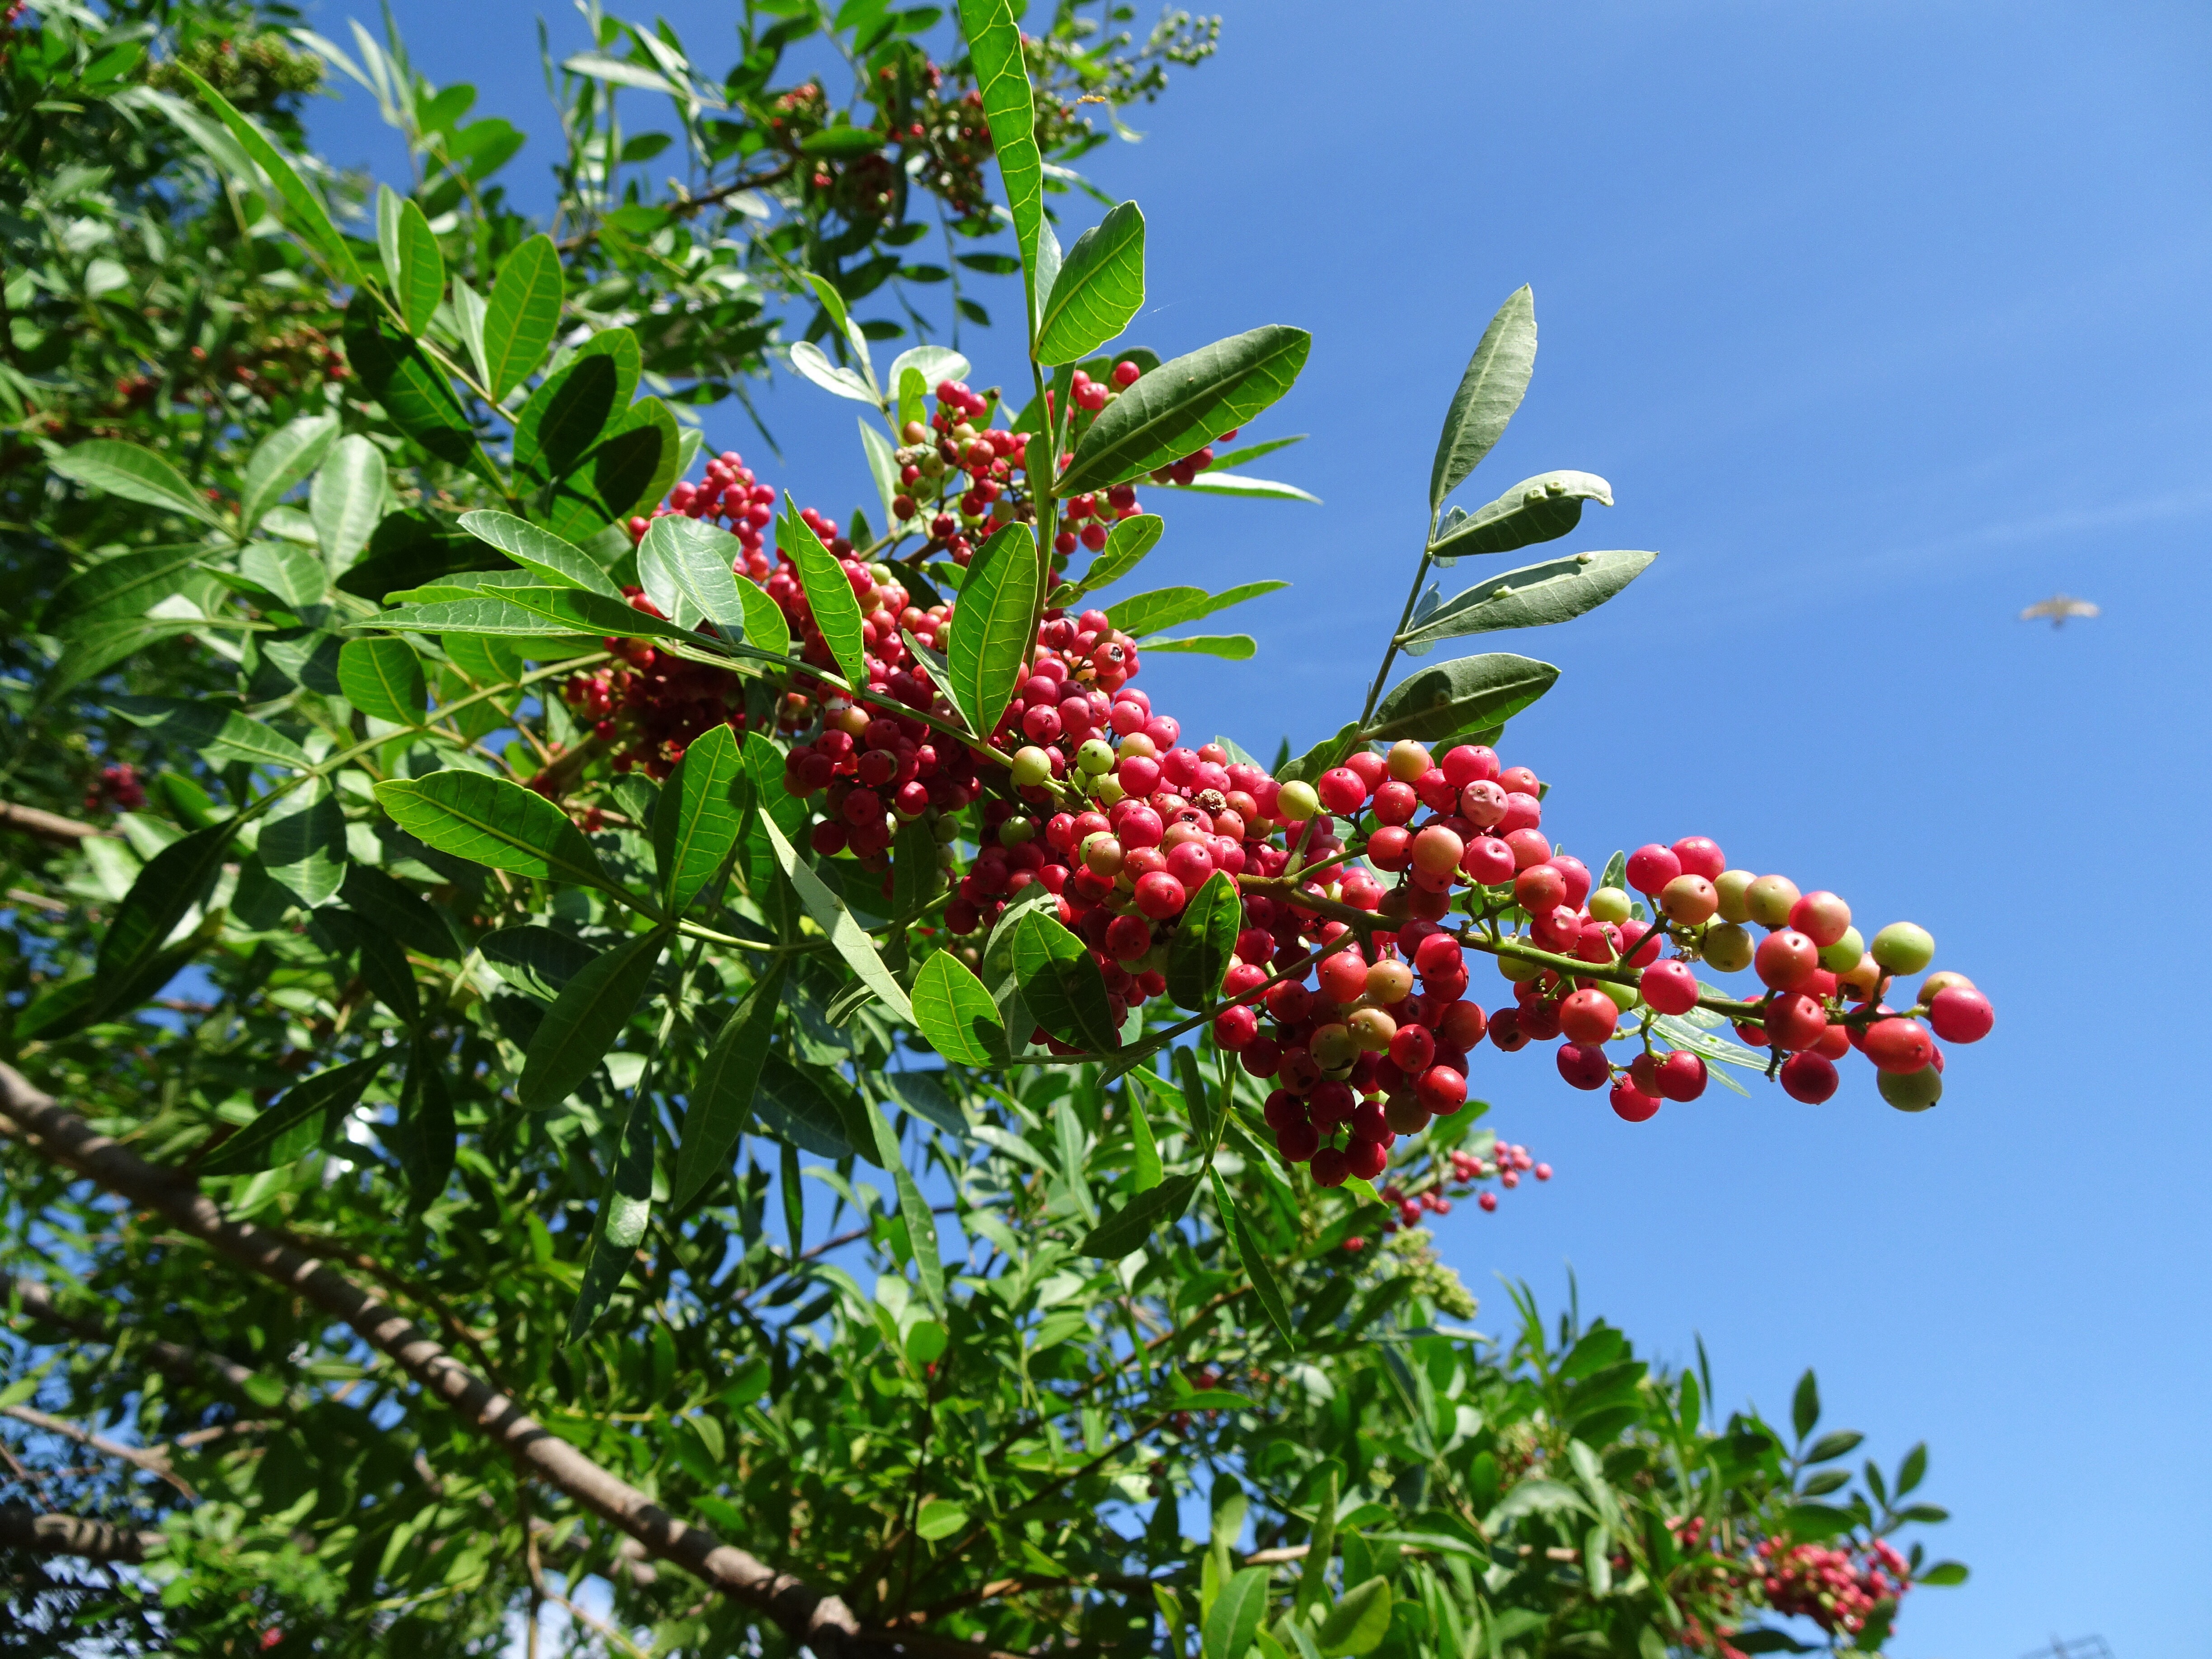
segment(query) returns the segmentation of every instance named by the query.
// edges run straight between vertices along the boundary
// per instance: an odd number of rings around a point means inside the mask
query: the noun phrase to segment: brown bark
[[[0,1547],[40,1554],[77,1556],[92,1561],[138,1564],[155,1547],[161,1537],[158,1532],[130,1530],[97,1521],[64,1514],[37,1512],[21,1504],[0,1504]]]
[[[648,1498],[535,1422],[513,1401],[459,1362],[428,1334],[366,1289],[250,1222],[232,1221],[181,1172],[149,1164],[40,1091],[11,1068],[0,1065],[0,1114],[33,1149],[165,1219],[235,1263],[289,1289],[344,1323],[397,1364],[433,1395],[484,1431],[524,1469],[636,1540],[650,1555],[684,1568],[733,1601],[763,1613],[823,1659],[833,1659],[864,1642],[977,1651],[969,1644],[863,1632],[844,1602],[664,1511]]]
[[[112,835],[112,831],[70,819],[41,809],[0,801],[0,827],[15,829],[59,845],[75,845],[85,839]]]

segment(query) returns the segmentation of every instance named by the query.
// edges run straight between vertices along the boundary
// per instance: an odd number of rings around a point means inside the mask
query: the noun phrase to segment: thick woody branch
[[[81,823],[41,809],[0,801],[0,827],[16,830],[58,845],[73,846],[88,838],[106,836],[114,833],[94,825]]]
[[[33,1150],[166,1220],[236,1264],[287,1288],[347,1326],[410,1375],[424,1390],[483,1431],[526,1472],[637,1540],[648,1554],[684,1568],[734,1601],[760,1611],[823,1659],[836,1659],[863,1641],[908,1646],[901,1638],[863,1632],[846,1604],[662,1510],[647,1497],[535,1422],[513,1401],[461,1364],[425,1332],[366,1289],[251,1223],[230,1219],[181,1174],[146,1162],[37,1090],[11,1068],[0,1065],[0,1114]]]
[[[68,1438],[106,1455],[133,1465],[173,1486],[189,1500],[198,1496],[192,1487],[173,1472],[167,1456],[159,1449],[129,1446],[29,1407],[18,1404],[0,1408],[0,1413],[42,1431]]]
[[[64,1514],[37,1512],[21,1504],[0,1504],[0,1547],[41,1555],[69,1555],[94,1561],[135,1565],[143,1561],[161,1542],[159,1532],[129,1530],[101,1522]]]

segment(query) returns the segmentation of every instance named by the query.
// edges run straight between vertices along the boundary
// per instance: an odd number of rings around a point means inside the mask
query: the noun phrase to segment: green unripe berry
[[[1751,965],[1755,950],[1751,936],[1742,927],[1729,922],[1708,927],[1702,941],[1704,960],[1718,972],[1728,973],[1738,972]]]
[[[1789,922],[1790,913],[1801,896],[1796,885],[1784,876],[1770,875],[1759,877],[1749,884],[1746,896],[1751,921],[1770,927],[1781,927]]]
[[[1018,787],[1033,787],[1041,786],[1051,778],[1050,757],[1044,749],[1032,744],[1018,750],[1012,758],[1010,769],[1012,781]]]
[[[1113,774],[1108,773],[1097,778],[1093,787],[1097,798],[1104,805],[1110,807],[1124,799],[1127,793],[1126,788]]]
[[[1312,786],[1302,781],[1294,781],[1281,787],[1279,795],[1279,818],[1286,823],[1310,821],[1320,811],[1320,799]]]
[[[1599,887],[1590,894],[1588,900],[1589,913],[1595,921],[1617,925],[1630,920],[1633,899],[1626,890],[1614,887]]]
[[[1018,817],[1007,819],[999,827],[998,840],[1001,846],[1010,848],[1020,846],[1034,839],[1037,828],[1031,819]]]
[[[1113,748],[1100,738],[1093,738],[1085,741],[1079,749],[1076,758],[1079,768],[1085,774],[1096,776],[1113,769],[1116,762]]]
[[[1847,927],[1843,935],[1834,943],[1820,949],[1818,958],[1821,967],[1839,975],[1848,972],[1857,966],[1866,949],[1863,938],[1855,927]]]
[[[1715,879],[1714,884],[1719,902],[1718,914],[1725,922],[1745,923],[1751,919],[1747,891],[1756,878],[1752,872],[1729,868]]]
[[[940,813],[932,820],[930,827],[933,838],[942,846],[948,846],[960,837],[961,830],[957,820],[951,814]]]
[[[1908,975],[1919,973],[1929,966],[1935,953],[1934,939],[1928,931],[1907,921],[1887,925],[1877,933],[1869,948],[1877,963],[1889,973]]]
[[[1596,988],[1612,1001],[1621,1012],[1626,1013],[1638,1006],[1642,1001],[1640,991],[1634,987],[1600,981]]]
[[[1884,1100],[1899,1110],[1915,1112],[1928,1109],[1939,1102],[1942,1091],[1942,1078],[1932,1064],[1917,1072],[1907,1073],[1878,1073],[1878,1089]]]
[[[1308,1045],[1309,1053],[1325,1073],[1349,1068],[1356,1060],[1361,1049],[1352,1032],[1346,1024],[1331,1023],[1316,1029]],[[1387,1048],[1389,1039],[1385,1036],[1382,1045]]]
[[[1542,964],[1501,954],[1496,958],[1500,975],[1510,982],[1522,983],[1535,980],[1546,971]]]

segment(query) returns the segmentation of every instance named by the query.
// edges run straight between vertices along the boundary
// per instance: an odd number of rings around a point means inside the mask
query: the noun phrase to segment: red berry
[[[1637,890],[1649,896],[1656,895],[1683,872],[1680,860],[1673,849],[1654,842],[1638,848],[1626,860],[1626,878]]]
[[[1935,1055],[1934,1043],[1926,1027],[1910,1018],[1893,1018],[1878,1021],[1865,1030],[1863,1050],[1880,1071],[1899,1074],[1911,1073],[1927,1068]]]
[[[1351,1003],[1365,991],[1368,965],[1356,951],[1342,951],[1324,958],[1320,965],[1319,977],[1322,994],[1332,1001],[1340,1004]]]
[[[1344,1152],[1347,1173],[1370,1181],[1382,1174],[1388,1164],[1388,1146],[1385,1140],[1355,1138],[1347,1144]]]
[[[1498,1206],[1498,1200],[1496,1192],[1486,1190],[1480,1194],[1477,1200],[1480,1206],[1486,1212],[1494,1212]]]
[[[1181,914],[1188,902],[1188,894],[1182,882],[1164,869],[1143,876],[1135,884],[1134,901],[1139,909],[1156,921],[1168,919]]]
[[[1632,1123],[1646,1121],[1659,1111],[1662,1103],[1659,1098],[1639,1092],[1626,1079],[1613,1085],[1609,1097],[1612,1109],[1618,1116]]]
[[[1367,799],[1368,787],[1358,774],[1344,766],[1325,771],[1316,781],[1316,787],[1323,809],[1337,816],[1350,816],[1356,813]]]
[[[1771,1046],[1793,1052],[1812,1049],[1824,1038],[1827,1027],[1826,1014],[1818,1000],[1802,993],[1781,993],[1767,1004],[1763,1020]]]
[[[1455,1000],[1446,1006],[1434,1022],[1435,1028],[1443,1041],[1463,1050],[1470,1050],[1483,1039],[1487,1023],[1483,1010],[1474,1003]]]
[[[1835,1093],[1839,1083],[1838,1073],[1831,1060],[1814,1053],[1797,1053],[1784,1061],[1777,1078],[1787,1095],[1802,1103],[1817,1104],[1828,1099]]]
[[[1224,1009],[1215,1018],[1212,1028],[1214,1040],[1220,1048],[1233,1052],[1241,1050],[1252,1042],[1258,1034],[1257,1017],[1249,1006],[1238,1004]]]
[[[1465,1102],[1467,1091],[1463,1073],[1450,1066],[1435,1064],[1420,1073],[1416,1085],[1416,1095],[1422,1105],[1434,1115],[1447,1115],[1456,1112]]]
[[[1560,1029],[1571,1042],[1588,1045],[1601,1044],[1612,1036],[1617,1024],[1619,1008],[1604,992],[1593,988],[1574,991],[1560,1005]]]
[[[1638,986],[1649,1006],[1663,1015],[1683,1015],[1696,1006],[1700,989],[1693,969],[1687,962],[1677,957],[1656,963],[1642,971]]]
[[[1760,941],[1754,953],[1753,966],[1757,976],[1771,988],[1786,991],[1798,988],[1819,969],[1818,946],[1811,938],[1796,929],[1784,927]]]
[[[1840,940],[1850,925],[1851,912],[1848,904],[1839,896],[1826,890],[1816,890],[1801,896],[1791,907],[1789,918],[1790,927],[1808,935],[1816,945],[1824,948]]]
[[[1391,1061],[1408,1075],[1418,1075],[1433,1063],[1436,1045],[1434,1035],[1425,1027],[1414,1024],[1399,1026],[1391,1040],[1388,1052]]]
[[[1503,1052],[1516,1052],[1528,1043],[1531,1038],[1522,1029],[1520,1010],[1508,1007],[1498,1011],[1489,1018],[1487,1034],[1492,1043]]]
[[[1532,916],[1568,902],[1566,877],[1555,865],[1547,862],[1533,866],[1518,872],[1513,882],[1514,902]]]
[[[1665,1099],[1680,1103],[1696,1100],[1704,1092],[1709,1077],[1705,1060],[1687,1050],[1675,1050],[1664,1057],[1656,1068],[1656,1092]]]
[[[1279,1151],[1287,1162],[1295,1164],[1316,1158],[1320,1146],[1320,1133],[1311,1123],[1302,1120],[1293,1120],[1278,1126],[1276,1129],[1276,1143]]]
[[[1340,1188],[1351,1172],[1345,1151],[1331,1146],[1322,1146],[1310,1154],[1311,1176],[1317,1184],[1325,1188]]]
[[[1976,989],[1954,985],[1938,991],[1929,1006],[1929,1023],[1937,1036],[1948,1042],[1966,1043],[1976,1042],[1988,1034],[1994,1025],[1994,1006]]]
[[[1670,849],[1678,860],[1682,872],[1698,875],[1709,881],[1716,880],[1727,866],[1722,850],[1710,837],[1689,836],[1675,842]]]
[[[1604,1086],[1611,1074],[1610,1066],[1602,1050],[1597,1048],[1567,1042],[1557,1049],[1556,1064],[1562,1079],[1578,1090],[1593,1091]]]
[[[1479,836],[1467,844],[1459,868],[1472,880],[1485,886],[1498,885],[1514,878],[1516,864],[1514,852],[1502,838]]]

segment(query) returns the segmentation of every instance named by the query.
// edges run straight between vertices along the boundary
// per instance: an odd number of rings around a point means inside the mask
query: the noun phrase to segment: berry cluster
[[[708,461],[701,483],[679,482],[672,487],[665,504],[654,508],[650,517],[632,517],[628,526],[633,543],[641,541],[652,520],[677,513],[727,529],[742,544],[744,556],[732,566],[734,573],[758,582],[768,577],[773,567],[764,550],[766,528],[775,518],[775,489],[759,482],[737,451],[726,451]]]
[[[85,793],[84,810],[88,812],[98,811],[106,806],[118,811],[137,811],[143,808],[147,799],[143,784],[135,767],[128,763],[113,763],[104,765],[98,778]]]
[[[608,639],[604,642],[616,660],[592,673],[574,676],[563,687],[564,700],[595,738],[612,750],[612,765],[618,773],[641,769],[656,781],[665,778],[690,744],[717,725],[744,730],[743,689],[737,675],[726,670],[663,652],[641,639]],[[625,588],[629,605],[645,615],[660,615],[641,588]],[[550,770],[530,781],[544,793],[557,793],[561,771]]]
[[[1910,1568],[1902,1556],[1885,1540],[1876,1539],[1860,1552],[1810,1543],[1790,1544],[1771,1538],[1762,1540],[1756,1547],[1767,1604],[1778,1613],[1809,1617],[1831,1634],[1856,1635],[1881,1602],[1898,1600],[1911,1586]]]
[[[992,426],[997,395],[975,392],[963,382],[947,380],[935,387],[936,408],[928,421],[909,420],[901,430],[902,446],[894,452],[901,489],[891,505],[895,520],[906,524],[927,514],[928,540],[923,556],[941,548],[963,568],[969,562],[977,539],[1006,523],[1034,521],[1035,507],[1026,487],[1030,434]]]

